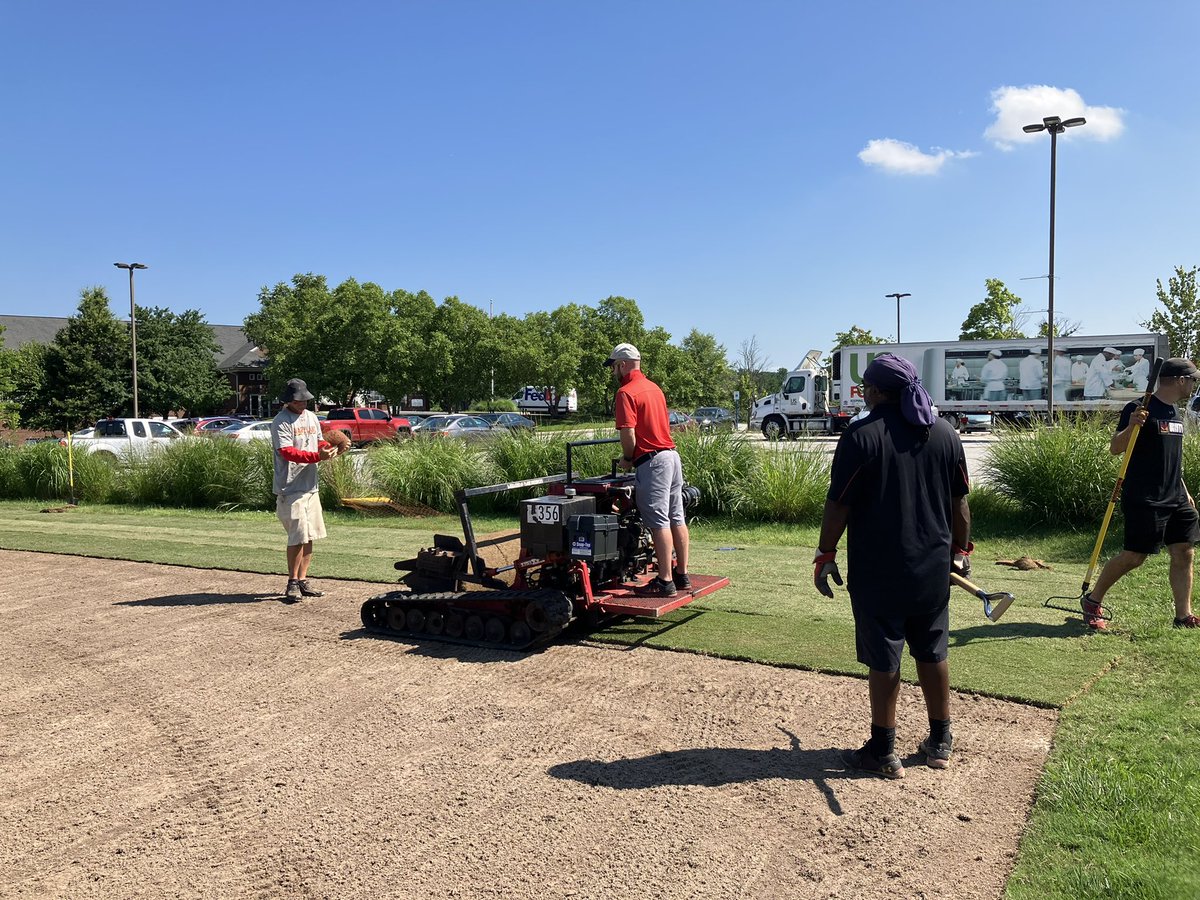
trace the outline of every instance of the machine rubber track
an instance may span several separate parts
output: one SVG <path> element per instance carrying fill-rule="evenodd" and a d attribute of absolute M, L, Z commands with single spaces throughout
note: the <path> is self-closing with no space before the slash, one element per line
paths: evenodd
<path fill-rule="evenodd" d="M 369 598 L 362 606 L 361 617 L 364 627 L 373 634 L 416 641 L 431 640 L 481 647 L 514 650 L 527 650 L 548 643 L 564 631 L 574 615 L 574 607 L 569 597 L 559 590 L 525 590 L 509 589 L 483 591 L 422 593 L 406 591 L 394 591 Z"/>

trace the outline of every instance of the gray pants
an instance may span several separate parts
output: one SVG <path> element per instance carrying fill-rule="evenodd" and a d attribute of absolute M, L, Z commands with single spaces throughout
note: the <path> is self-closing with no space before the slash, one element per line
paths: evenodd
<path fill-rule="evenodd" d="M 1044 389 L 1022 389 L 1023 398 L 1027 400 L 1038 400 L 1045 399 L 1044 394 Z"/>

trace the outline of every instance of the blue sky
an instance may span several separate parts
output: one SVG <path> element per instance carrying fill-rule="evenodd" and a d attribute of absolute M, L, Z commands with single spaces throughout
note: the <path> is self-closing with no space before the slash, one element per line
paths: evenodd
<path fill-rule="evenodd" d="M 0 314 L 69 315 L 83 287 L 105 285 L 119 314 L 127 314 L 128 280 L 113 261 L 145 261 L 137 282 L 138 304 L 201 310 L 212 323 L 237 324 L 256 308 L 259 289 L 308 271 L 460 299 L 514 315 L 617 294 L 636 298 L 648 319 L 682 338 L 692 326 L 716 335 L 732 355 L 754 335 L 773 366 L 792 365 L 852 324 L 894 336 L 896 304 L 884 294 L 904 291 L 903 339 L 953 339 L 988 278 L 1001 278 L 1035 310 L 1046 306 L 1047 272 L 1049 137 L 1022 138 L 1019 126 L 1048 115 L 1086 115 L 1090 123 L 1059 139 L 1055 309 L 1091 334 L 1135 331 L 1154 308 L 1155 279 L 1200 262 L 1196 38 L 1200 7 L 1190 3 L 851 3 L 681 2 L 108 3 L 0 2 L 0 69 L 4 127 L 0 131 Z"/>

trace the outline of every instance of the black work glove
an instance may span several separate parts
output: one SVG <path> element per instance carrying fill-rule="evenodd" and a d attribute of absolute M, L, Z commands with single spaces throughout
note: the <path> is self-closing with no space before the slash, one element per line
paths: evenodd
<path fill-rule="evenodd" d="M 828 582 L 830 576 L 838 586 L 844 585 L 836 561 L 836 549 L 831 551 L 823 552 L 819 550 L 814 558 L 814 584 L 819 592 L 826 597 L 832 599 L 834 594 Z"/>
<path fill-rule="evenodd" d="M 971 571 L 970 555 L 973 551 L 974 547 L 973 542 L 968 542 L 968 546 L 965 549 L 953 544 L 952 571 L 964 578 L 969 578 Z"/>

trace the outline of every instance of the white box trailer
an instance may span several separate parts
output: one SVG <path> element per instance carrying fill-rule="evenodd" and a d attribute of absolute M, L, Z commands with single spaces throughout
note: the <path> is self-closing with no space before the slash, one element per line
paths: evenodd
<path fill-rule="evenodd" d="M 521 391 L 514 395 L 512 399 L 520 412 L 547 413 L 551 411 L 545 392 L 540 388 L 533 386 L 526 386 Z M 557 407 L 560 413 L 572 413 L 578 411 L 578 399 L 576 389 L 572 388 L 566 391 L 561 392 L 557 400 Z"/>
<path fill-rule="evenodd" d="M 862 395 L 862 374 L 877 354 L 892 353 L 911 361 L 941 415 L 957 420 L 960 415 L 1002 415 L 1045 413 L 1051 391 L 1055 411 L 1072 412 L 1119 407 L 1142 395 L 1153 359 L 1170 355 L 1166 336 L 1136 333 L 1109 335 L 1055 337 L 1056 361 L 1047 359 L 1046 338 L 864 345 L 839 348 L 833 355 L 828 373 L 821 364 L 819 351 L 810 351 L 801 365 L 787 374 L 779 392 L 755 402 L 750 425 L 769 436 L 838 431 L 865 406 Z"/>

